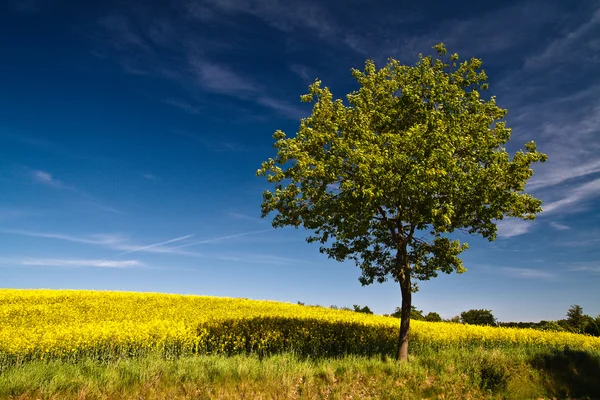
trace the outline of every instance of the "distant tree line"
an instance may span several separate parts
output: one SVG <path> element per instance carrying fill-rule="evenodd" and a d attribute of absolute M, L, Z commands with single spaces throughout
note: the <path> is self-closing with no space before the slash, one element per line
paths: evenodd
<path fill-rule="evenodd" d="M 561 331 L 600 336 L 600 314 L 595 318 L 583 313 L 583 308 L 579 305 L 572 305 L 568 310 L 565 319 L 555 321 L 525 322 L 497 322 L 491 310 L 483 309 L 473 309 L 463 312 L 458 316 L 448 319 L 442 319 L 440 315 L 436 312 L 430 312 L 426 314 L 421 310 L 419 310 L 413 305 L 411 308 L 410 320 L 416 320 L 434 322 L 448 322 L 475 325 L 527 328 L 537 329 L 547 331 Z M 345 310 L 368 314 L 373 314 L 373 312 L 367 305 L 363 306 L 355 304 L 352 308 L 332 305 L 328 308 L 334 309 Z M 386 316 L 400 318 L 401 312 L 401 307 L 396 307 L 395 311 L 390 314 L 383 314 Z M 311 307 L 321 307 L 318 304 Z M 299 305 L 305 305 L 304 303 L 298 302 Z"/>
<path fill-rule="evenodd" d="M 583 309 L 580 305 L 572 305 L 567 312 L 565 319 L 554 321 L 546 321 L 544 320 L 537 323 L 531 322 L 505 322 L 499 323 L 500 326 L 509 327 L 529 328 L 554 331 L 562 331 L 586 334 L 594 336 L 600 336 L 600 314 L 595 319 L 591 316 L 584 314 Z"/>

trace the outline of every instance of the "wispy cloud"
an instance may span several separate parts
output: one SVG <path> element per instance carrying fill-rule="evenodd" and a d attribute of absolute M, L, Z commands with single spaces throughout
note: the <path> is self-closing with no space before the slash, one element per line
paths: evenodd
<path fill-rule="evenodd" d="M 178 255 L 186 256 L 212 258 L 233 261 L 237 260 L 251 262 L 273 264 L 289 263 L 299 261 L 296 260 L 267 255 L 248 255 L 222 254 L 206 254 L 186 251 L 181 249 L 193 246 L 216 243 L 234 239 L 245 236 L 263 234 L 261 233 L 273 232 L 273 229 L 263 229 L 216 237 L 198 241 L 192 241 L 176 246 L 169 246 L 170 244 L 187 241 L 194 236 L 193 234 L 182 236 L 159 242 L 146 245 L 140 245 L 132 244 L 129 239 L 121 235 L 109 234 L 100 234 L 80 236 L 76 236 L 57 233 L 49 233 L 18 230 L 2 230 L 1 233 L 15 234 L 25 236 L 53 239 L 99 246 L 114 250 L 122 251 L 111 257 L 111 260 L 103 260 L 107 262 L 112 262 L 114 258 L 138 252 Z"/>
<path fill-rule="evenodd" d="M 589 272 L 600 273 L 600 265 L 594 265 L 596 266 L 589 265 L 591 266 L 580 266 L 571 268 L 570 270 L 574 272 Z"/>
<path fill-rule="evenodd" d="M 84 236 L 75 236 L 58 233 L 53 233 L 37 232 L 22 230 L 2 230 L 0 232 L 25 236 L 55 239 L 79 243 L 99 245 L 112 245 L 121 243 L 127 239 L 121 235 L 105 234 L 99 234 Z"/>
<path fill-rule="evenodd" d="M 305 35 L 310 34 L 322 38 L 328 38 L 339 32 L 339 28 L 326 8 L 316 2 L 306 1 L 301 3 L 289 2 L 283 2 L 276 0 L 244 0 L 230 1 L 208 0 L 192 0 L 185 3 L 188 10 L 192 16 L 196 15 L 205 22 L 209 20 L 215 21 L 234 16 L 246 14 L 257 18 L 274 28 L 286 33 L 298 31 Z M 201 9 L 202 12 L 193 12 Z"/>
<path fill-rule="evenodd" d="M 17 265 L 26 266 L 38 266 L 61 267 L 72 267 L 76 268 L 81 267 L 110 268 L 120 268 L 143 267 L 146 265 L 139 260 L 121 260 L 117 261 L 113 260 L 91 259 L 64 259 L 42 258 L 26 258 L 15 262 Z"/>
<path fill-rule="evenodd" d="M 378 16 L 378 24 L 364 24 L 352 30 L 346 29 L 343 35 L 339 35 L 347 46 L 364 55 L 382 62 L 391 56 L 405 62 L 414 60 L 417 53 L 430 51 L 432 45 L 442 41 L 452 50 L 466 57 L 477 56 L 495 56 L 524 45 L 523 37 L 536 38 L 546 24 L 557 20 L 556 6 L 542 1 L 517 2 L 503 7 L 494 8 L 487 12 L 468 18 L 449 18 L 441 19 L 430 29 L 420 33 L 399 35 L 397 25 L 398 21 L 406 20 L 409 24 L 417 22 L 424 16 L 406 14 L 406 7 L 391 7 L 387 14 Z M 477 40 L 473 40 L 473 31 L 477 31 Z M 511 23 L 511 29 L 505 29 L 507 23 Z"/>
<path fill-rule="evenodd" d="M 560 199 L 543 203 L 542 206 L 543 212 L 538 215 L 538 218 L 544 218 L 550 215 L 563 214 L 579 212 L 587 208 L 586 201 L 596 197 L 600 197 L 600 178 L 577 186 L 567 191 L 568 195 Z M 501 238 L 509 238 L 527 233 L 535 226 L 535 221 L 524 220 L 513 218 L 507 218 L 496 223 L 498 230 L 497 235 Z M 565 230 L 570 227 L 555 222 L 549 222 L 550 226 L 558 230 Z"/>
<path fill-rule="evenodd" d="M 223 152 L 242 152 L 250 150 L 243 145 L 237 142 L 231 141 L 222 141 L 211 137 L 210 139 L 199 135 L 190 133 L 185 131 L 177 130 L 173 130 L 172 133 L 179 136 L 187 138 L 199 143 L 207 149 L 214 152 L 218 153 Z"/>
<path fill-rule="evenodd" d="M 156 248 L 162 248 L 166 244 L 172 243 L 184 240 L 194 236 L 194 234 L 190 234 L 183 236 L 179 237 L 156 243 L 148 245 L 133 248 L 122 253 L 117 254 L 116 256 L 119 256 L 136 252 L 143 251 L 147 251 Z"/>
<path fill-rule="evenodd" d="M 53 175 L 48 172 L 40 170 L 36 170 L 31 172 L 32 179 L 36 182 L 49 186 L 55 187 L 56 188 L 70 190 L 74 190 L 74 188 L 70 186 L 66 186 L 63 182 L 53 177 Z"/>
<path fill-rule="evenodd" d="M 146 173 L 141 174 L 141 176 L 146 179 L 153 181 L 158 180 L 158 177 L 152 174 Z"/>
<path fill-rule="evenodd" d="M 37 181 L 44 183 L 55 185 L 57 184 L 57 180 L 53 180 L 52 175 L 46 172 L 42 171 L 34 171 L 33 174 L 34 179 Z"/>
<path fill-rule="evenodd" d="M 589 228 L 584 231 L 582 230 L 574 230 L 566 236 L 562 237 L 553 244 L 554 247 L 581 248 L 588 248 L 589 250 L 583 251 L 579 250 L 579 254 L 585 253 L 589 255 L 593 251 L 600 249 L 600 230 L 596 228 Z"/>
<path fill-rule="evenodd" d="M 232 95 L 236 97 L 242 97 L 243 95 L 256 92 L 258 88 L 250 79 L 244 78 L 224 65 L 219 65 L 204 59 L 191 59 L 190 64 L 195 75 L 197 84 L 201 87 L 209 91 L 222 94 Z"/>
<path fill-rule="evenodd" d="M 560 231 L 572 229 L 568 226 L 554 221 L 552 221 L 548 224 L 555 229 Z"/>
<path fill-rule="evenodd" d="M 21 128 L 6 126 L 0 126 L 0 140 L 7 140 L 11 142 L 25 145 L 36 149 L 55 154 L 71 159 L 75 159 L 103 163 L 112 162 L 109 158 L 100 156 L 94 156 L 88 155 L 81 151 L 77 151 L 69 147 L 56 142 L 49 141 L 47 138 L 42 138 L 28 131 Z"/>
<path fill-rule="evenodd" d="M 247 253 L 245 254 L 232 254 L 210 255 L 207 256 L 211 257 L 225 261 L 233 261 L 243 263 L 259 264 L 280 265 L 294 265 L 308 262 L 307 260 L 297 259 L 285 257 L 275 256 L 267 254 L 261 254 Z"/>
<path fill-rule="evenodd" d="M 83 202 L 101 210 L 113 213 L 123 214 L 123 211 L 111 206 L 105 204 L 97 200 L 89 194 L 73 186 L 65 184 L 64 182 L 56 178 L 49 172 L 41 170 L 31 170 L 29 173 L 33 181 L 40 184 L 63 190 L 69 191 L 85 201 Z"/>
<path fill-rule="evenodd" d="M 576 179 L 581 180 L 590 179 L 600 172 L 600 144 L 597 140 L 600 134 L 600 83 L 573 95 L 561 102 L 555 101 L 521 108 L 523 122 L 518 124 L 516 129 L 520 131 L 533 131 L 539 144 L 540 150 L 548 154 L 549 159 L 547 163 L 535 167 L 535 174 L 530 183 L 526 186 L 527 190 L 546 190 Z M 540 125 L 532 120 L 538 119 L 545 121 Z"/>
<path fill-rule="evenodd" d="M 556 278 L 555 274 L 551 272 L 537 269 L 525 268 L 501 267 L 499 270 L 504 274 L 511 277 L 515 278 L 536 279 L 546 279 L 550 280 Z"/>
<path fill-rule="evenodd" d="M 553 174 L 543 179 L 534 179 L 529 183 L 527 185 L 527 189 L 535 189 L 544 188 L 560 184 L 569 180 L 576 178 L 584 177 L 590 175 L 600 172 L 600 159 L 596 160 L 593 160 L 587 163 L 580 165 L 574 165 L 573 167 L 566 169 L 562 169 L 556 168 Z"/>
<path fill-rule="evenodd" d="M 567 61 L 588 62 L 596 63 L 600 62 L 600 57 L 598 53 L 598 37 L 600 37 L 600 6 L 591 16 L 588 20 L 563 36 L 553 41 L 540 53 L 528 58 L 525 63 L 525 68 L 532 69 L 554 67 Z"/>
<path fill-rule="evenodd" d="M 13 234 L 25 236 L 53 239 L 65 241 L 99 246 L 114 250 L 124 252 L 118 255 L 118 256 L 135 252 L 154 253 L 168 254 L 199 257 L 201 255 L 197 253 L 184 251 L 164 246 L 166 244 L 181 240 L 185 240 L 193 235 L 187 235 L 183 237 L 168 240 L 164 242 L 147 245 L 141 245 L 133 243 L 126 237 L 118 234 L 98 234 L 77 236 L 58 233 L 37 232 L 22 230 L 1 230 L 2 233 Z"/>
<path fill-rule="evenodd" d="M 567 270 L 573 272 L 589 272 L 600 273 L 600 261 L 592 260 L 593 261 L 570 262 L 564 262 L 560 264 L 565 265 Z"/>
<path fill-rule="evenodd" d="M 18 133 L 14 133 L 12 128 L 4 127 L 0 127 L 0 138 L 28 145 L 34 147 L 45 149 L 51 151 L 58 152 L 62 153 L 62 149 L 58 148 L 56 144 L 50 142 L 45 139 L 38 138 L 27 133 L 19 131 Z"/>
<path fill-rule="evenodd" d="M 299 64 L 291 64 L 289 67 L 290 71 L 291 71 L 298 76 L 305 82 L 303 83 L 310 83 L 314 81 L 317 77 L 314 71 L 310 68 L 305 65 Z"/>
<path fill-rule="evenodd" d="M 201 106 L 197 105 L 185 100 L 172 98 L 164 99 L 164 103 L 172 106 L 178 108 L 188 114 L 195 115 L 200 115 L 203 109 Z"/>
<path fill-rule="evenodd" d="M 264 106 L 279 112 L 279 113 L 292 119 L 299 119 L 307 116 L 309 113 L 308 109 L 303 108 L 289 103 L 283 100 L 265 96 L 256 98 L 257 103 Z"/>
<path fill-rule="evenodd" d="M 239 3 L 228 5 L 222 2 L 205 1 L 201 3 L 189 3 L 182 9 L 175 8 L 171 20 L 153 15 L 149 9 L 142 11 L 138 10 L 131 15 L 113 14 L 101 18 L 98 23 L 100 31 L 96 36 L 97 44 L 101 49 L 94 51 L 97 56 L 117 60 L 129 74 L 156 76 L 166 79 L 184 88 L 192 94 L 192 88 L 198 88 L 205 92 L 215 93 L 252 103 L 275 111 L 283 116 L 295 119 L 306 114 L 287 99 L 274 95 L 272 88 L 257 83 L 257 78 L 235 68 L 233 64 L 224 63 L 216 60 L 208 54 L 211 48 L 221 49 L 228 46 L 222 42 L 212 43 L 203 35 L 199 33 L 196 24 L 198 18 L 205 20 L 209 14 L 213 23 L 230 24 L 230 20 L 220 18 L 225 14 L 247 14 L 256 11 L 260 14 L 272 9 L 259 2 L 253 5 Z M 191 114 L 200 114 L 204 105 L 179 98 L 168 98 L 163 102 Z M 313 8 L 304 4 L 295 12 L 290 14 L 296 22 L 310 25 L 314 24 L 314 16 L 310 21 L 298 19 L 298 12 Z M 287 14 L 289 7 L 275 3 L 274 7 L 279 10 L 276 15 Z M 271 22 L 282 29 L 289 25 L 280 18 Z M 166 51 L 170 56 L 164 57 Z"/>
<path fill-rule="evenodd" d="M 526 140 L 533 139 L 538 143 L 538 148 L 550 157 L 547 163 L 535 166 L 535 174 L 526 189 L 542 193 L 559 192 L 566 193 L 569 189 L 560 186 L 570 184 L 572 180 L 582 181 L 593 179 L 600 171 L 600 143 L 597 139 L 600 135 L 600 76 L 597 72 L 600 61 L 597 38 L 600 33 L 600 3 L 591 2 L 581 8 L 590 11 L 584 16 L 580 13 L 570 14 L 561 20 L 562 31 L 553 37 L 549 36 L 539 41 L 542 45 L 534 46 L 523 58 L 522 68 L 506 74 L 497 87 L 502 89 L 499 97 L 505 98 L 505 104 L 511 112 L 508 117 L 513 129 L 513 136 L 526 135 Z M 571 200 L 553 205 L 567 204 Z"/>
<path fill-rule="evenodd" d="M 559 200 L 553 201 L 542 206 L 543 210 L 543 215 L 547 215 L 553 213 L 570 213 L 579 211 L 585 207 L 584 201 L 594 197 L 600 196 L 600 178 L 594 180 L 578 186 L 570 190 L 567 196 Z"/>
<path fill-rule="evenodd" d="M 0 207 L 0 222 L 8 220 L 14 219 L 25 216 L 30 214 L 30 212 L 17 208 L 4 207 Z"/>
<path fill-rule="evenodd" d="M 147 41 L 127 16 L 119 14 L 113 14 L 101 18 L 98 23 L 102 27 L 111 34 L 110 36 L 113 46 L 119 49 L 126 50 L 132 46 L 147 51 L 151 51 L 151 48 Z"/>
<path fill-rule="evenodd" d="M 119 214 L 125 214 L 125 212 L 121 210 L 111 206 L 97 202 L 98 201 L 86 201 L 85 204 L 88 204 L 103 211 L 112 212 L 110 213 Z"/>
<path fill-rule="evenodd" d="M 497 232 L 497 236 L 501 238 L 509 238 L 515 236 L 521 235 L 529 232 L 532 228 L 534 224 L 534 221 L 517 219 L 518 218 L 508 218 L 499 221 L 498 220 L 496 224 L 498 229 Z"/>
<path fill-rule="evenodd" d="M 276 111 L 283 115 L 293 119 L 297 119 L 307 115 L 305 110 L 284 100 L 275 98 L 264 94 L 268 91 L 263 87 L 255 83 L 249 77 L 243 77 L 226 66 L 213 63 L 206 60 L 192 60 L 191 65 L 196 75 L 196 81 L 199 86 L 208 91 L 228 95 L 243 100 L 247 100 L 251 99 L 260 105 Z"/>
<path fill-rule="evenodd" d="M 262 223 L 265 221 L 259 217 L 261 216 L 259 215 L 254 215 L 256 216 L 235 212 L 229 212 L 227 215 L 231 217 L 236 219 L 254 222 L 258 223 Z"/>
<path fill-rule="evenodd" d="M 230 235 L 213 238 L 184 244 L 179 246 L 173 247 L 173 249 L 188 247 L 193 246 L 218 242 L 239 237 L 250 235 L 258 234 L 268 232 L 273 232 L 273 229 L 262 229 L 264 230 L 259 230 L 246 232 Z"/>

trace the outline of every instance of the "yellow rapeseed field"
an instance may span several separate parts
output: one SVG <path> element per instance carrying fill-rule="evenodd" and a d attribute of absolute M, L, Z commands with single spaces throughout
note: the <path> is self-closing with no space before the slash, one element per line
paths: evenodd
<path fill-rule="evenodd" d="M 17 360 L 90 357 L 104 359 L 158 352 L 166 356 L 202 353 L 221 353 L 228 354 L 252 352 L 262 354 L 284 351 L 321 355 L 362 354 L 393 354 L 398 332 L 398 319 L 368 315 L 354 312 L 276 302 L 202 296 L 98 291 L 52 290 L 22 290 L 0 289 L 0 364 Z M 529 329 L 483 327 L 448 323 L 436 323 L 413 321 L 411 325 L 411 345 L 413 349 L 420 347 L 471 346 L 497 347 L 516 346 L 600 350 L 600 338 L 569 333 L 545 332 Z"/>

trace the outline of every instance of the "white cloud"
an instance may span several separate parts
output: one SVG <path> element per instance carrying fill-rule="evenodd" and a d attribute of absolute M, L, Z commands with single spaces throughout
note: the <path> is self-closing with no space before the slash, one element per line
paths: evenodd
<path fill-rule="evenodd" d="M 148 180 L 156 180 L 158 179 L 157 176 L 147 173 L 143 173 L 145 174 L 141 174 L 142 177 Z"/>
<path fill-rule="evenodd" d="M 508 218 L 496 222 L 497 229 L 497 236 L 501 238 L 509 238 L 515 236 L 521 235 L 529 232 L 534 225 L 534 221 L 528 220 L 524 220 L 516 218 Z"/>
<path fill-rule="evenodd" d="M 39 181 L 42 182 L 53 182 L 53 180 L 52 175 L 46 172 L 42 171 L 35 171 L 34 174 L 34 178 Z"/>
<path fill-rule="evenodd" d="M 527 184 L 527 189 L 538 189 L 553 186 L 564 182 L 571 179 L 582 177 L 600 172 L 600 159 L 580 165 L 574 165 L 570 168 L 562 169 L 564 168 L 555 168 L 551 175 L 544 179 L 535 179 L 528 183 Z"/>
<path fill-rule="evenodd" d="M 31 172 L 32 177 L 34 181 L 43 184 L 57 188 L 63 189 L 74 190 L 73 188 L 65 185 L 59 180 L 53 177 L 53 175 L 45 171 L 40 170 L 36 170 Z"/>
<path fill-rule="evenodd" d="M 191 59 L 190 64 L 196 76 L 196 81 L 199 86 L 209 91 L 222 94 L 232 95 L 238 97 L 245 93 L 254 93 L 259 89 L 248 79 L 244 78 L 228 68 L 227 66 L 219 65 L 209 61 L 201 59 Z"/>
<path fill-rule="evenodd" d="M 581 203 L 590 198 L 600 196 L 600 178 L 583 184 L 568 191 L 569 195 L 559 200 L 558 200 L 542 205 L 543 211 L 543 215 L 547 215 L 553 213 L 567 213 L 580 211 L 583 207 L 580 203 Z M 577 204 L 580 207 L 576 207 Z"/>
<path fill-rule="evenodd" d="M 554 221 L 552 221 L 548 224 L 555 229 L 560 231 L 565 230 L 567 230 L 572 229 L 568 226 Z"/>
<path fill-rule="evenodd" d="M 550 272 L 536 269 L 526 268 L 501 267 L 500 270 L 507 275 L 511 277 L 518 278 L 543 279 L 552 279 L 556 277 L 556 275 Z"/>

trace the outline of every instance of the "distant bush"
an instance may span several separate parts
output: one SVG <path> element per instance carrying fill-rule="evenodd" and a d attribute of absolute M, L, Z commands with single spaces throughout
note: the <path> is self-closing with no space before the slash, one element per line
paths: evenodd
<path fill-rule="evenodd" d="M 483 325 L 496 326 L 496 320 L 491 311 L 492 310 L 480 309 L 473 309 L 461 313 L 460 317 L 462 322 L 473 325 Z"/>
<path fill-rule="evenodd" d="M 442 322 L 442 318 L 441 317 L 438 313 L 434 312 L 429 312 L 424 318 L 425 321 L 434 322 Z"/>
<path fill-rule="evenodd" d="M 360 305 L 353 305 L 353 308 L 355 312 L 357 312 L 367 314 L 373 314 L 373 313 L 368 306 L 365 306 L 361 308 Z"/>

